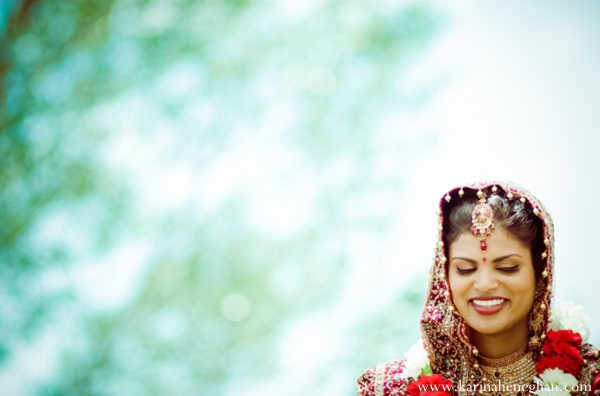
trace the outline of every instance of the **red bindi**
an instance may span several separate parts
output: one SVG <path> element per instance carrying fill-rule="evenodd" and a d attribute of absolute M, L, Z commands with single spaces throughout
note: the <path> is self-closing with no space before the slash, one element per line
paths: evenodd
<path fill-rule="evenodd" d="M 483 263 L 485 264 L 487 261 L 488 260 L 484 257 L 485 258 L 482 258 Z"/>

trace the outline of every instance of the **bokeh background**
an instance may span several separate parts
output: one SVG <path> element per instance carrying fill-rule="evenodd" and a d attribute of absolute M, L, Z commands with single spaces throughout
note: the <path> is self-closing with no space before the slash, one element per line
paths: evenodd
<path fill-rule="evenodd" d="M 352 395 L 360 371 L 381 361 L 398 358 L 418 338 L 418 323 L 436 231 L 435 211 L 439 197 L 457 183 L 493 178 L 512 179 L 535 193 L 547 205 L 557 225 L 556 297 L 584 305 L 592 323 L 591 341 L 600 345 L 600 314 L 596 308 L 597 244 L 600 149 L 600 3 L 590 0 L 573 3 L 500 1 L 470 2 L 281 0 L 0 0 L 0 394 L 9 395 Z"/>

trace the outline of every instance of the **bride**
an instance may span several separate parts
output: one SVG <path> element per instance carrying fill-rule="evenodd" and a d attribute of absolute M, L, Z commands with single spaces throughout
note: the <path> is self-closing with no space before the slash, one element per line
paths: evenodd
<path fill-rule="evenodd" d="M 439 220 L 439 234 L 421 321 L 422 339 L 400 360 L 383 363 L 366 370 L 358 379 L 358 395 L 366 396 L 435 394 L 440 395 L 517 395 L 554 393 L 559 394 L 600 394 L 599 349 L 586 343 L 589 333 L 585 314 L 580 307 L 568 305 L 551 309 L 554 254 L 553 249 L 553 225 L 549 215 L 541 203 L 527 191 L 509 183 L 491 182 L 458 187 L 447 193 L 440 201 Z"/>

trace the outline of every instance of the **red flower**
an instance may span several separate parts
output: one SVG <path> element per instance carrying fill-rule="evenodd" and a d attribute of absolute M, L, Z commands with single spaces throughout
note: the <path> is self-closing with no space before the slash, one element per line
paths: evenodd
<path fill-rule="evenodd" d="M 580 335 L 569 330 L 562 330 L 558 331 L 550 330 L 543 344 L 543 350 L 544 354 L 536 366 L 536 371 L 541 374 L 547 369 L 560 369 L 576 377 L 578 376 L 583 365 L 583 360 L 579 351 L 582 341 Z"/>
<path fill-rule="evenodd" d="M 579 349 L 567 343 L 548 343 L 543 346 L 543 350 L 545 355 L 556 355 L 554 354 L 563 355 L 568 355 L 577 356 L 580 354 Z"/>
<path fill-rule="evenodd" d="M 558 331 L 550 330 L 546 337 L 546 341 L 544 344 L 544 353 L 547 353 L 545 348 L 548 346 L 560 344 L 565 344 L 570 345 L 578 349 L 581 347 L 582 339 L 579 333 L 575 333 L 571 330 L 560 330 Z"/>
<path fill-rule="evenodd" d="M 434 374 L 432 375 L 421 375 L 417 381 L 415 381 L 408 385 L 407 390 L 410 396 L 417 396 L 421 395 L 434 396 L 450 396 L 452 391 L 452 382 L 444 379 L 441 374 Z"/>
<path fill-rule="evenodd" d="M 577 378 L 581 369 L 583 365 L 583 360 L 580 355 L 575 357 L 566 355 L 555 355 L 543 357 L 537 364 L 536 367 L 536 371 L 541 374 L 547 369 L 560 369 L 567 373 L 572 375 Z"/>

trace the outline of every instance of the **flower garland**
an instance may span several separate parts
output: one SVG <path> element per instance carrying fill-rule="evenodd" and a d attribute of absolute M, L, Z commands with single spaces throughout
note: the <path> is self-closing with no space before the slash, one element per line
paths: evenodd
<path fill-rule="evenodd" d="M 410 396 L 417 396 L 421 395 L 434 396 L 450 396 L 453 385 L 451 381 L 444 379 L 442 375 L 438 374 L 433 374 L 430 364 L 428 353 L 424 347 L 422 339 L 419 339 L 417 343 L 404 354 L 405 362 L 404 368 L 400 377 L 408 381 L 411 379 L 416 379 L 408 384 L 407 391 Z"/>
<path fill-rule="evenodd" d="M 589 327 L 589 319 L 582 307 L 568 302 L 558 304 L 553 312 L 550 328 L 542 347 L 543 354 L 536 366 L 537 376 L 533 379 L 538 386 L 538 395 L 552 394 L 557 395 L 569 395 L 572 388 L 578 384 L 578 377 L 584 364 L 580 351 L 581 345 L 586 342 L 590 332 Z"/>
<path fill-rule="evenodd" d="M 537 395 L 570 395 L 570 389 L 578 385 L 578 377 L 584 364 L 580 351 L 581 345 L 586 342 L 590 333 L 588 317 L 582 307 L 567 302 L 557 304 L 552 314 L 550 329 L 545 338 L 542 347 L 542 356 L 536 365 L 537 374 L 533 381 L 537 386 Z M 400 377 L 408 381 L 407 390 L 410 396 L 451 396 L 453 382 L 444 379 L 441 374 L 433 374 L 430 364 L 428 354 L 423 345 L 422 338 L 404 354 L 405 365 Z"/>

